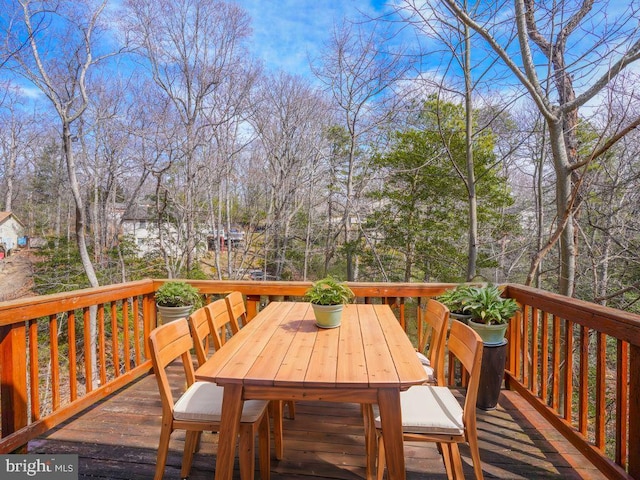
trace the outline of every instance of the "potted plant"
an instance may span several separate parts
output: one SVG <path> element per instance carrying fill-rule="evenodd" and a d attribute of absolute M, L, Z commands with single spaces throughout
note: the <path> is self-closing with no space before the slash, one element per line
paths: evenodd
<path fill-rule="evenodd" d="M 160 318 L 160 323 L 166 323 L 181 318 L 188 317 L 195 307 L 198 307 L 203 303 L 198 289 L 183 281 L 169 281 L 160 286 L 155 294 L 155 298 Z"/>
<path fill-rule="evenodd" d="M 497 345 L 504 343 L 505 334 L 509 321 L 512 317 L 519 309 L 517 302 L 513 299 L 509 298 L 503 298 L 498 287 L 494 285 L 480 287 L 473 287 L 471 294 L 463 310 L 471 315 L 471 317 L 468 322 L 469 326 L 478 332 L 486 346 Z"/>
<path fill-rule="evenodd" d="M 446 291 L 434 299 L 446 305 L 450 312 L 450 317 L 463 322 L 463 323 L 467 323 L 472 314 L 464 312 L 464 307 L 469 303 L 474 293 L 474 287 L 467 284 L 458 284 L 455 288 Z"/>
<path fill-rule="evenodd" d="M 493 285 L 475 288 L 470 300 L 463 309 L 472 315 L 467 324 L 478 333 L 484 342 L 480 381 L 476 403 L 477 407 L 486 410 L 494 409 L 498 402 L 504 376 L 507 342 L 505 338 L 505 333 L 510 320 L 519 309 L 517 302 L 513 299 L 502 297 L 499 288 Z"/>
<path fill-rule="evenodd" d="M 344 304 L 349 303 L 353 300 L 355 296 L 352 290 L 345 284 L 331 277 L 327 277 L 313 283 L 311 287 L 305 292 L 305 299 L 309 301 L 312 305 L 316 319 L 316 324 L 322 328 L 334 328 L 339 326 L 341 322 L 342 312 Z"/>

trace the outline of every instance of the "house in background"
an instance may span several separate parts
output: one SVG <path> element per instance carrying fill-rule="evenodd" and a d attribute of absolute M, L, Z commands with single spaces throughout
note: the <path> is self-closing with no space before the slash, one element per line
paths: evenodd
<path fill-rule="evenodd" d="M 140 251 L 141 255 L 157 250 L 159 236 L 157 222 L 148 211 L 148 206 L 144 205 L 133 207 L 122 214 L 121 233 L 132 238 Z"/>
<path fill-rule="evenodd" d="M 20 220 L 11 212 L 0 212 L 0 259 L 7 255 L 8 255 L 10 251 L 17 247 L 19 239 L 23 236 L 24 226 Z"/>

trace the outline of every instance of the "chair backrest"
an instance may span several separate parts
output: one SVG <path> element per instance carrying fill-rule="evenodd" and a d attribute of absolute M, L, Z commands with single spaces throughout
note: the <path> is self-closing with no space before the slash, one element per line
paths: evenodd
<path fill-rule="evenodd" d="M 449 351 L 458 359 L 464 368 L 469 374 L 465 399 L 463 419 L 466 426 L 475 428 L 476 416 L 476 405 L 479 383 L 483 350 L 483 342 L 479 335 L 472 329 L 468 326 L 458 321 L 453 321 L 451 327 L 448 342 Z"/>
<path fill-rule="evenodd" d="M 149 343 L 151 358 L 161 397 L 163 409 L 163 414 L 173 412 L 174 402 L 166 371 L 166 367 L 181 356 L 188 387 L 195 382 L 195 374 L 190 352 L 193 344 L 188 323 L 184 317 L 155 328 L 149 335 Z"/>
<path fill-rule="evenodd" d="M 434 375 L 438 385 L 444 385 L 445 376 L 444 371 L 445 347 L 449 325 L 449 309 L 443 304 L 433 299 L 428 299 L 424 312 L 424 322 L 428 327 L 426 332 L 422 332 L 419 347 L 419 351 L 424 353 L 428 341 L 429 348 L 427 356 L 434 371 Z"/>
<path fill-rule="evenodd" d="M 192 313 L 188 319 L 195 350 L 199 367 L 207 361 L 207 353 L 209 349 L 209 340 L 211 336 L 210 324 L 208 318 L 208 314 L 205 307 L 201 307 Z"/>
<path fill-rule="evenodd" d="M 225 299 L 229 314 L 230 317 L 235 318 L 237 323 L 239 318 L 241 321 L 241 326 L 245 326 L 248 321 L 247 316 L 247 312 L 242 293 L 238 291 L 233 291 L 225 297 Z"/>
<path fill-rule="evenodd" d="M 236 319 L 230 316 L 225 299 L 220 299 L 210 303 L 205 307 L 207 312 L 211 334 L 214 342 L 214 346 L 216 350 L 222 347 L 226 341 L 227 335 L 227 329 L 230 328 L 232 336 L 233 335 L 239 332 L 239 327 Z"/>

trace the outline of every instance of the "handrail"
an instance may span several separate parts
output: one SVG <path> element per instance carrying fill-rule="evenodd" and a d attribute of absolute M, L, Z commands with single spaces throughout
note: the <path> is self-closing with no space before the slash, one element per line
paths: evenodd
<path fill-rule="evenodd" d="M 28 298 L 0 303 L 0 407 L 1 425 L 0 454 L 18 450 L 29 441 L 116 390 L 148 372 L 151 367 L 147 352 L 146 339 L 152 326 L 151 319 L 155 318 L 154 283 L 150 280 L 129 283 Z M 89 326 L 93 317 L 97 331 L 93 336 Z"/>
<path fill-rule="evenodd" d="M 517 390 L 609 478 L 640 478 L 640 369 L 640 316 L 527 287 L 509 284 L 505 286 L 505 295 L 516 299 L 522 307 L 511 323 L 509 334 L 510 346 L 506 373 L 507 387 Z M 150 370 L 146 342 L 149 332 L 156 324 L 154 293 L 165 280 L 143 280 L 128 283 L 0 303 L 0 365 L 2 434 L 0 453 L 12 451 L 83 409 Z M 360 302 L 386 302 L 393 307 L 403 328 L 412 335 L 420 331 L 421 309 L 425 299 L 438 295 L 454 284 L 372 283 L 348 283 Z M 207 299 L 214 299 L 236 289 L 245 295 L 249 319 L 271 300 L 301 298 L 312 282 L 274 282 L 189 280 Z M 91 343 L 92 333 L 85 327 L 93 314 L 96 319 L 96 357 L 93 361 L 84 346 Z M 50 386 L 47 391 L 40 387 L 40 375 L 47 373 Z M 97 385 L 85 381 L 93 370 L 97 371 Z"/>
<path fill-rule="evenodd" d="M 518 391 L 526 399 L 609 478 L 640 478 L 640 368 L 640 315 L 634 314 L 524 286 L 509 284 L 505 291 L 507 296 L 516 299 L 522 308 L 511 323 L 509 335 L 510 344 L 506 377 L 508 387 Z"/>

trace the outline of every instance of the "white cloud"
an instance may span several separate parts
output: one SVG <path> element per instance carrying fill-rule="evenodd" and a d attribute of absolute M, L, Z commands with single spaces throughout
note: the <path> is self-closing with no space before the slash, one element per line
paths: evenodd
<path fill-rule="evenodd" d="M 22 85 L 18 87 L 20 91 L 21 96 L 27 99 L 34 100 L 42 98 L 43 94 L 41 90 L 36 87 L 27 85 Z"/>
<path fill-rule="evenodd" d="M 246 0 L 236 2 L 252 16 L 253 36 L 252 49 L 255 55 L 263 61 L 267 68 L 274 70 L 281 69 L 293 74 L 310 75 L 308 59 L 317 58 L 321 52 L 323 44 L 328 40 L 334 24 L 345 18 L 362 18 L 362 12 L 374 15 L 384 9 L 384 3 L 379 0 L 371 0 L 367 2 L 338 0 L 284 0 L 280 1 Z"/>

